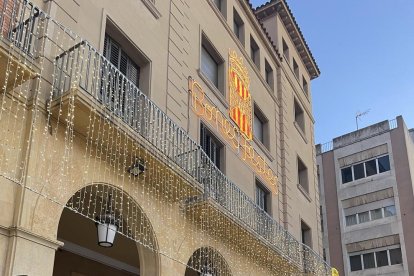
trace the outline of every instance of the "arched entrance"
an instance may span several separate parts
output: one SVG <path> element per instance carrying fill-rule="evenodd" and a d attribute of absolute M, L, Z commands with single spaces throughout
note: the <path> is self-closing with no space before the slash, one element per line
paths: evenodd
<path fill-rule="evenodd" d="M 187 264 L 187 268 L 185 272 L 185 276 L 230 276 L 232 275 L 229 267 L 226 261 L 222 255 L 216 250 L 210 247 L 203 247 L 196 250 L 192 255 L 189 260 Z"/>
<path fill-rule="evenodd" d="M 117 276 L 144 275 L 159 275 L 159 270 L 156 239 L 151 224 L 141 208 L 131 197 L 122 190 L 111 185 L 99 183 L 84 187 L 71 197 L 62 213 L 59 223 L 57 238 L 65 244 L 56 252 L 53 275 L 87 276 L 92 275 L 113 275 Z M 98 244 L 97 224 L 107 223 L 118 227 L 112 247 L 103 247 Z M 103 221 L 102 217 L 110 217 L 112 221 Z"/>

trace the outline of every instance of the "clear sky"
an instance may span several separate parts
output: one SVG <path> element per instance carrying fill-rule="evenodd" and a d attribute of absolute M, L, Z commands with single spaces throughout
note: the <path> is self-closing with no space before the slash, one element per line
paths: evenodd
<path fill-rule="evenodd" d="M 362 112 L 370 109 L 370 112 L 359 120 L 360 128 L 383 120 L 392 119 L 399 115 L 403 116 L 408 128 L 414 128 L 414 0 L 351 0 L 347 1 L 333 0 L 287 0 L 290 7 L 321 70 L 321 76 L 312 81 L 313 108 L 315 120 L 315 135 L 316 143 L 327 142 L 340 135 L 356 130 L 355 116 L 358 111 Z M 262 0 L 250 0 L 254 7 L 267 2 Z"/>

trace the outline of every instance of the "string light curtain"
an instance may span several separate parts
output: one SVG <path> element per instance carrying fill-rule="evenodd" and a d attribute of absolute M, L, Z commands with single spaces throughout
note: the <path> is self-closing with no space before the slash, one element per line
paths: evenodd
<path fill-rule="evenodd" d="M 111 214 L 118 232 L 148 248 L 198 272 L 216 275 L 232 275 L 242 271 L 254 271 L 258 273 L 280 275 L 329 275 L 331 268 L 311 249 L 299 242 L 263 211 L 213 164 L 199 145 L 195 142 L 98 51 L 86 41 L 27 1 L 0 0 L 1 57 L 6 67 L 1 71 L 0 114 L 0 175 L 3 180 L 16 184 L 61 208 L 67 208 L 96 222 L 105 214 Z M 194 252 L 186 257 L 177 255 L 177 248 L 182 241 Z M 159 230 L 172 228 L 177 237 L 163 237 L 167 233 Z"/>

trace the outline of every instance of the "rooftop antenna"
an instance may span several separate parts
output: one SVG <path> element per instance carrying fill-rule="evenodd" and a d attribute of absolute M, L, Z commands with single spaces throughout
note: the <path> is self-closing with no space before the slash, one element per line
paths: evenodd
<path fill-rule="evenodd" d="M 361 117 L 368 114 L 370 111 L 370 109 L 367 110 L 363 112 L 359 112 L 359 110 L 356 114 L 355 118 L 356 122 L 357 130 L 359 129 L 358 122 L 358 121 L 360 118 Z"/>

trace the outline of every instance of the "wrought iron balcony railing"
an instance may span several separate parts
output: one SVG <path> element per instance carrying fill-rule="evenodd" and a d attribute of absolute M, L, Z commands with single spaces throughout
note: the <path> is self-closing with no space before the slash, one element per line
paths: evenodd
<path fill-rule="evenodd" d="M 40 28 L 39 20 L 40 10 L 31 3 L 25 0 L 23 2 L 12 0 L 2 0 L 0 3 L 0 10 L 1 14 L 0 23 L 1 36 L 6 37 L 9 41 L 13 43 L 15 47 L 30 56 L 33 56 L 33 52 L 36 46 L 36 43 L 39 39 L 39 26 Z"/>
<path fill-rule="evenodd" d="M 186 172 L 189 177 L 198 182 L 204 191 L 205 197 L 211 199 L 225 210 L 227 214 L 250 231 L 256 234 L 258 238 L 289 261 L 306 272 L 311 272 L 318 275 L 330 275 L 330 267 L 316 252 L 296 239 L 263 210 L 258 207 L 252 199 L 243 192 L 218 169 L 208 157 L 199 144 L 192 140 L 188 133 L 174 122 L 100 53 L 84 40 L 28 2 L 11 0 L 0 0 L 0 24 L 1 36 L 9 41 L 25 54 L 29 56 L 42 56 L 53 63 L 54 68 L 53 77 L 53 98 L 57 99 L 72 89 L 78 86 L 82 89 L 113 116 L 119 119 L 172 162 Z M 52 21 L 54 29 L 59 29 L 69 37 L 64 43 L 68 44 L 73 43 L 69 48 L 52 41 L 56 38 L 51 35 L 54 30 L 46 29 Z M 59 53 L 55 54 L 38 42 L 45 37 L 59 49 Z M 39 26 L 46 27 L 42 31 Z M 40 19 L 45 22 L 39 24 Z"/>
<path fill-rule="evenodd" d="M 205 194 L 213 199 L 231 215 L 258 235 L 277 251 L 300 267 L 305 267 L 305 271 L 322 271 L 327 275 L 331 269 L 312 249 L 296 240 L 294 237 L 258 206 L 217 168 L 202 149 L 200 145 L 191 139 L 185 130 L 181 128 L 176 124 L 112 64 L 86 41 L 82 41 L 57 57 L 55 63 L 54 97 L 61 96 L 70 89 L 74 79 L 78 78 L 79 86 L 130 127 L 203 186 Z"/>

